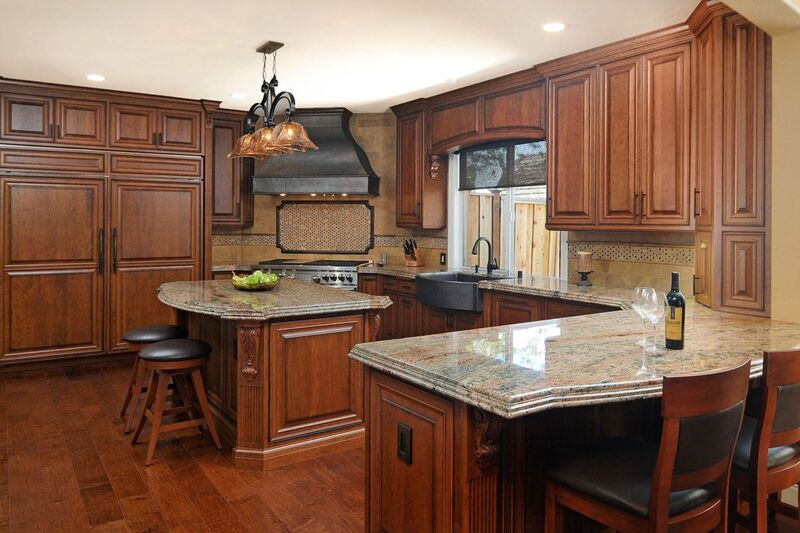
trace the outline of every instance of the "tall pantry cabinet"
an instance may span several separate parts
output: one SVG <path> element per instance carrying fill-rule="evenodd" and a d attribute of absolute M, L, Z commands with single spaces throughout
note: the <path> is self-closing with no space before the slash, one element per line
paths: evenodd
<path fill-rule="evenodd" d="M 210 217 L 206 217 L 206 140 L 216 102 L 164 98 L 73 87 L 56 86 L 0 79 L 0 187 L 2 259 L 0 365 L 24 360 L 98 354 L 131 349 L 121 338 L 128 329 L 145 324 L 173 321 L 173 311 L 157 300 L 157 287 L 167 281 L 203 279 L 210 257 L 206 250 L 210 234 Z"/>

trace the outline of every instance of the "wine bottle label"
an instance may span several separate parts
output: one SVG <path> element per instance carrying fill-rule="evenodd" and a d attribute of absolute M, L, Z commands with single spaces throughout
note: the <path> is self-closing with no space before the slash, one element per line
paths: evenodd
<path fill-rule="evenodd" d="M 666 339 L 678 341 L 682 340 L 682 336 L 683 308 L 671 306 L 670 307 L 665 320 Z"/>

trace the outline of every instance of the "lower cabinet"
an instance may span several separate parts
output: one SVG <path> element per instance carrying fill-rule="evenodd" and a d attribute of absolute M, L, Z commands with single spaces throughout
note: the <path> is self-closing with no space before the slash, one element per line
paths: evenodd
<path fill-rule="evenodd" d="M 420 315 L 420 335 L 428 335 L 448 332 L 461 331 L 480 328 L 484 326 L 483 314 L 479 312 L 474 312 L 442 309 L 426 305 L 420 305 L 421 310 Z"/>
<path fill-rule="evenodd" d="M 591 304 L 577 303 L 572 301 L 544 298 L 544 319 L 548 320 L 553 319 L 599 313 L 610 311 L 618 310 L 618 308 L 607 306 Z"/>
<path fill-rule="evenodd" d="M 411 532 L 420 533 L 452 530 L 453 486 L 453 465 L 454 415 L 453 402 L 370 370 L 368 379 L 369 421 L 367 432 L 368 445 L 368 532 Z"/>
<path fill-rule="evenodd" d="M 542 304 L 542 299 L 537 297 L 531 297 L 511 295 L 499 293 L 495 293 L 489 295 L 486 299 L 485 307 L 489 308 L 491 325 L 496 326 L 536 321 L 543 319 Z"/>

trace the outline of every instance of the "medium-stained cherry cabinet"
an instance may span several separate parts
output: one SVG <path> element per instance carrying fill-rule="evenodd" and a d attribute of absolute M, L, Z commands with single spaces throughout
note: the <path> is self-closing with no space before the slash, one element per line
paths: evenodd
<path fill-rule="evenodd" d="M 111 147 L 153 150 L 157 147 L 157 111 L 153 108 L 141 106 L 117 104 L 111 103 L 110 108 L 110 143 Z"/>
<path fill-rule="evenodd" d="M 54 132 L 53 115 L 53 99 L 34 95 L 5 93 L 0 96 L 0 109 L 3 115 L 0 133 L 0 138 L 5 140 L 20 141 L 43 142 L 48 143 L 53 141 Z"/>
<path fill-rule="evenodd" d="M 201 184 L 197 182 L 170 182 L 134 179 L 112 179 L 110 214 L 110 310 L 109 345 L 111 350 L 126 350 L 130 348 L 122 338 L 126 330 L 149 323 L 171 323 L 174 319 L 172 309 L 160 303 L 156 297 L 158 287 L 164 282 L 197 280 L 201 277 L 200 259 L 201 247 Z"/>
<path fill-rule="evenodd" d="M 105 201 L 105 184 L 102 178 L 64 178 L 25 176 L 2 177 L 3 268 L 2 287 L 2 362 L 37 358 L 97 353 L 104 351 L 103 328 L 105 236 L 104 231 Z"/>
<path fill-rule="evenodd" d="M 367 460 L 368 464 L 367 495 L 367 532 L 445 532 L 453 530 L 453 478 L 454 407 L 452 402 L 369 369 L 368 382 L 369 421 L 367 427 Z"/>
<path fill-rule="evenodd" d="M 595 101 L 596 69 L 590 68 L 550 78 L 547 82 L 548 106 L 548 118 L 547 213 L 548 227 L 561 227 L 593 225 L 595 221 L 595 172 L 594 168 L 595 150 Z"/>
<path fill-rule="evenodd" d="M 431 306 L 420 304 L 420 335 L 429 335 L 449 332 L 462 331 L 480 328 L 484 326 L 484 318 L 483 313 L 457 310 L 443 309 Z"/>
<path fill-rule="evenodd" d="M 397 208 L 396 219 L 398 227 L 418 227 L 422 225 L 423 191 L 423 167 L 424 150 L 423 127 L 423 112 L 417 112 L 407 115 L 398 117 L 397 126 Z"/>
<path fill-rule="evenodd" d="M 63 144 L 102 147 L 106 145 L 106 131 L 107 127 L 106 114 L 106 102 L 86 100 L 55 99 L 55 143 Z"/>
<path fill-rule="evenodd" d="M 166 109 L 158 109 L 158 130 L 157 145 L 159 150 L 187 152 L 200 152 L 201 132 L 201 113 L 196 111 L 189 111 Z"/>
<path fill-rule="evenodd" d="M 490 294 L 488 298 L 485 298 L 485 306 L 489 311 L 489 324 L 492 326 L 497 326 L 536 321 L 543 319 L 542 306 L 542 300 L 537 297 L 519 296 L 496 292 Z"/>
<path fill-rule="evenodd" d="M 213 188 L 214 194 L 212 223 L 217 227 L 243 227 L 252 226 L 254 219 L 254 200 L 252 192 L 252 179 L 253 167 L 252 160 L 245 158 L 229 158 L 228 155 L 232 150 L 237 139 L 244 133 L 246 113 L 227 110 L 214 113 L 212 130 L 213 140 Z"/>

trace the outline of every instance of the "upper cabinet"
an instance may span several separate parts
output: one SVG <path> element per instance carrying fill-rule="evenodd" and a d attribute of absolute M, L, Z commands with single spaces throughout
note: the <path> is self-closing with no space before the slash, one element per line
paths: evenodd
<path fill-rule="evenodd" d="M 595 69 L 591 68 L 548 79 L 548 124 L 549 140 L 547 193 L 548 223 L 567 227 L 573 225 L 590 225 L 595 222 L 594 165 L 595 154 L 594 145 Z"/>
<path fill-rule="evenodd" d="M 578 62 L 582 68 L 548 76 L 548 229 L 657 230 L 683 231 L 692 229 L 690 157 L 690 47 L 687 34 L 686 41 L 626 57 L 617 50 L 610 50 L 607 56 L 615 58 L 605 63 L 601 55 L 587 65 L 585 59 Z"/>
<path fill-rule="evenodd" d="M 212 130 L 213 140 L 213 225 L 220 227 L 243 227 L 252 225 L 254 213 L 253 206 L 252 183 L 253 163 L 249 158 L 237 158 L 233 159 L 228 157 L 236 141 L 244 133 L 246 112 L 222 110 L 214 113 Z"/>
<path fill-rule="evenodd" d="M 3 118 L 1 136 L 5 140 L 44 142 L 52 142 L 54 135 L 53 112 L 53 102 L 51 98 L 28 95 L 7 94 L 1 96 Z"/>
<path fill-rule="evenodd" d="M 1 138 L 10 141 L 41 143 L 52 143 L 85 146 L 106 146 L 106 102 L 43 97 L 33 95 L 1 94 L 3 116 Z"/>
<path fill-rule="evenodd" d="M 106 145 L 106 103 L 97 101 L 81 100 L 55 99 L 55 142 L 59 143 L 94 147 Z"/>
<path fill-rule="evenodd" d="M 112 104 L 110 109 L 111 117 L 111 146 L 119 148 L 189 152 L 200 152 L 201 124 L 201 116 L 200 112 L 163 109 L 141 106 Z"/>
<path fill-rule="evenodd" d="M 422 178 L 424 154 L 423 135 L 423 112 L 417 112 L 398 117 L 397 126 L 397 212 L 397 226 L 409 226 L 413 227 L 422 225 Z"/>

